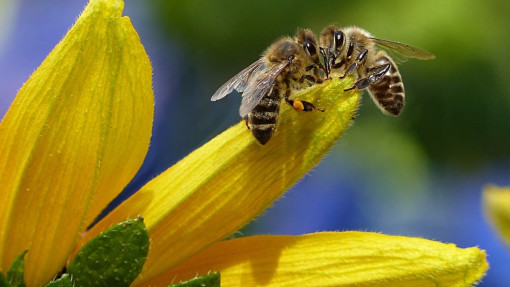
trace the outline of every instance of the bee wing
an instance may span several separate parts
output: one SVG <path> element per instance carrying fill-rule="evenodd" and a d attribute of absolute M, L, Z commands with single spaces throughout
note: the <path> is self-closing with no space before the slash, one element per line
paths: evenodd
<path fill-rule="evenodd" d="M 286 60 L 275 66 L 263 73 L 260 73 L 258 77 L 252 82 L 247 86 L 242 95 L 242 102 L 239 111 L 241 117 L 245 117 L 260 101 L 263 97 L 269 93 L 273 87 L 276 79 L 290 63 L 290 62 Z"/>
<path fill-rule="evenodd" d="M 239 92 L 243 92 L 250 82 L 251 82 L 257 78 L 255 76 L 266 69 L 265 62 L 263 58 L 261 58 L 244 69 L 226 82 L 217 90 L 211 98 L 211 101 L 215 101 L 221 99 L 230 93 L 234 90 Z"/>
<path fill-rule="evenodd" d="M 414 58 L 422 60 L 428 60 L 436 57 L 431 53 L 422 49 L 403 43 L 386 40 L 375 38 L 371 38 L 379 47 L 386 50 L 388 49 L 399 54 L 405 58 Z M 398 58 L 400 57 L 395 57 Z"/>

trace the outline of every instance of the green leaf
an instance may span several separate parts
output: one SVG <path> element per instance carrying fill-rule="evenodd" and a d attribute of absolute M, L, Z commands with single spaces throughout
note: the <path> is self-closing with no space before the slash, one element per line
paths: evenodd
<path fill-rule="evenodd" d="M 204 276 L 196 277 L 190 280 L 171 285 L 168 286 L 173 287 L 220 287 L 220 274 L 219 272 L 215 272 Z"/>
<path fill-rule="evenodd" d="M 79 250 L 75 258 L 68 268 L 68 273 L 72 275 L 76 286 L 129 286 L 131 282 L 135 279 L 140 272 L 147 256 L 149 245 L 149 238 L 148 233 L 142 218 L 140 217 L 136 219 L 130 219 L 115 225 L 91 240 Z"/>
<path fill-rule="evenodd" d="M 63 274 L 60 278 L 56 280 L 49 283 L 46 287 L 74 287 L 72 277 L 70 274 Z"/>
<path fill-rule="evenodd" d="M 24 257 L 28 250 L 25 250 L 19 255 L 15 258 L 10 268 L 7 273 L 7 278 L 6 278 L 9 284 L 9 286 L 14 287 L 22 287 L 26 286 L 25 282 L 24 281 L 24 272 L 25 264 Z"/>

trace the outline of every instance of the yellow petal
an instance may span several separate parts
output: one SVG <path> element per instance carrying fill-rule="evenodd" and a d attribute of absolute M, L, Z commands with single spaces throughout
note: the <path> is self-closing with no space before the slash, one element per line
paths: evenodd
<path fill-rule="evenodd" d="M 308 100 L 327 110 L 323 113 L 319 112 L 298 113 L 283 103 L 278 131 L 266 145 L 262 146 L 255 140 L 243 121 L 229 129 L 195 151 L 146 185 L 96 225 L 87 235 L 83 242 L 114 223 L 126 218 L 133 218 L 139 215 L 143 216 L 150 232 L 151 248 L 139 281 L 147 280 L 174 266 L 208 246 L 232 234 L 260 213 L 279 197 L 314 166 L 315 166 L 350 124 L 359 100 L 359 92 L 342 93 L 343 89 L 352 85 L 352 79 L 342 81 L 334 80 L 315 86 L 295 95 L 303 100 Z"/>
<path fill-rule="evenodd" d="M 484 189 L 483 194 L 483 204 L 485 213 L 492 225 L 509 247 L 510 245 L 510 187 L 502 188 L 494 186 L 489 186 Z"/>
<path fill-rule="evenodd" d="M 151 132 L 153 112 L 152 72 L 149 60 L 129 19 L 121 16 L 123 1 L 105 1 L 93 0 L 88 5 L 73 27 L 23 86 L 0 125 L 0 184 L 2 188 L 0 195 L 0 232 L 3 237 L 0 244 L 0 268 L 7 270 L 13 259 L 25 249 L 29 250 L 26 257 L 26 281 L 29 286 L 44 284 L 61 269 L 84 229 L 91 221 L 123 188 L 132 178 L 141 164 L 147 151 Z"/>
<path fill-rule="evenodd" d="M 423 239 L 364 232 L 326 232 L 299 236 L 254 236 L 230 240 L 218 243 L 154 280 L 144 283 L 143 286 L 166 286 L 172 282 L 177 282 L 205 274 L 211 271 L 219 271 L 221 276 L 221 286 L 316 286 L 320 287 L 331 286 L 423 286 L 470 286 L 481 279 L 488 267 L 485 257 L 485 252 L 476 248 L 461 249 L 452 244 L 446 244 Z"/>

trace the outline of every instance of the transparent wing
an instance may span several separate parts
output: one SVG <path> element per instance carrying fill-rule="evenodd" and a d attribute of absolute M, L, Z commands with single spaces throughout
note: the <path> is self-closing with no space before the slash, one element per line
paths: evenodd
<path fill-rule="evenodd" d="M 436 57 L 431 53 L 422 49 L 403 43 L 386 40 L 375 38 L 371 38 L 379 47 L 386 50 L 388 49 L 397 53 L 406 58 L 414 58 L 422 60 L 428 60 Z"/>
<path fill-rule="evenodd" d="M 264 60 L 265 59 L 261 58 L 244 69 L 226 82 L 217 90 L 211 98 L 211 101 L 215 101 L 221 99 L 230 93 L 234 90 L 242 93 L 249 84 L 249 83 L 255 80 L 257 75 L 266 69 Z"/>
<path fill-rule="evenodd" d="M 287 67 L 290 62 L 288 61 L 284 61 L 279 64 L 274 66 L 265 72 L 260 74 L 256 79 L 247 86 L 242 95 L 242 101 L 239 112 L 241 117 L 245 117 L 260 101 L 263 97 L 269 93 L 273 87 L 276 79 L 283 71 Z"/>

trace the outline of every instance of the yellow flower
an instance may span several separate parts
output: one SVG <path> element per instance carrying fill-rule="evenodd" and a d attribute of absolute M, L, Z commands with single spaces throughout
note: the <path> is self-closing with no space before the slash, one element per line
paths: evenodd
<path fill-rule="evenodd" d="M 342 93 L 343 89 L 352 85 L 352 80 L 331 80 L 294 95 L 326 109 L 324 113 L 297 113 L 284 105 L 278 130 L 266 146 L 260 146 L 241 122 L 224 132 L 151 181 L 99 222 L 82 237 L 86 228 L 106 205 L 124 188 L 140 167 L 149 145 L 154 107 L 150 63 L 137 34 L 127 17 L 122 17 L 123 2 L 119 0 L 91 0 L 74 26 L 24 85 L 0 125 L 0 203 L 0 267 L 5 273 L 16 256 L 26 250 L 25 280 L 28 286 L 40 286 L 50 281 L 72 257 L 77 249 L 109 226 L 129 218 L 144 217 L 151 239 L 149 254 L 142 272 L 133 285 L 165 285 L 217 270 L 222 274 L 222 286 L 257 285 L 292 286 L 298 285 L 319 286 L 365 285 L 388 286 L 416 286 L 421 285 L 468 286 L 479 280 L 487 269 L 484 252 L 476 248 L 460 249 L 452 245 L 420 239 L 356 232 L 319 233 L 300 236 L 258 236 L 222 241 L 260 213 L 319 162 L 352 121 L 360 96 L 358 92 Z"/>
<path fill-rule="evenodd" d="M 39 285 L 50 280 L 65 263 L 84 230 L 105 206 L 110 201 L 121 191 L 137 172 L 146 154 L 150 140 L 153 112 L 153 101 L 151 65 L 137 34 L 127 17 L 121 17 L 123 1 L 91 1 L 63 41 L 59 43 L 21 89 L 0 125 L 0 182 L 2 187 L 0 217 L 0 265 L 4 272 L 22 251 L 28 249 L 26 257 L 27 282 L 29 286 Z"/>
<path fill-rule="evenodd" d="M 164 286 L 166 282 L 181 280 L 200 274 L 206 274 L 211 270 L 220 270 L 222 286 L 397 286 L 469 286 L 480 279 L 487 267 L 485 263 L 485 254 L 476 248 L 462 250 L 451 244 L 445 244 L 419 238 L 392 236 L 366 232 L 324 232 L 297 236 L 255 236 L 220 242 L 148 283 L 144 286 Z"/>
<path fill-rule="evenodd" d="M 510 187 L 502 188 L 494 186 L 489 186 L 484 189 L 483 194 L 483 205 L 485 213 L 488 219 L 494 228 L 502 238 L 509 247 L 510 245 Z"/>

